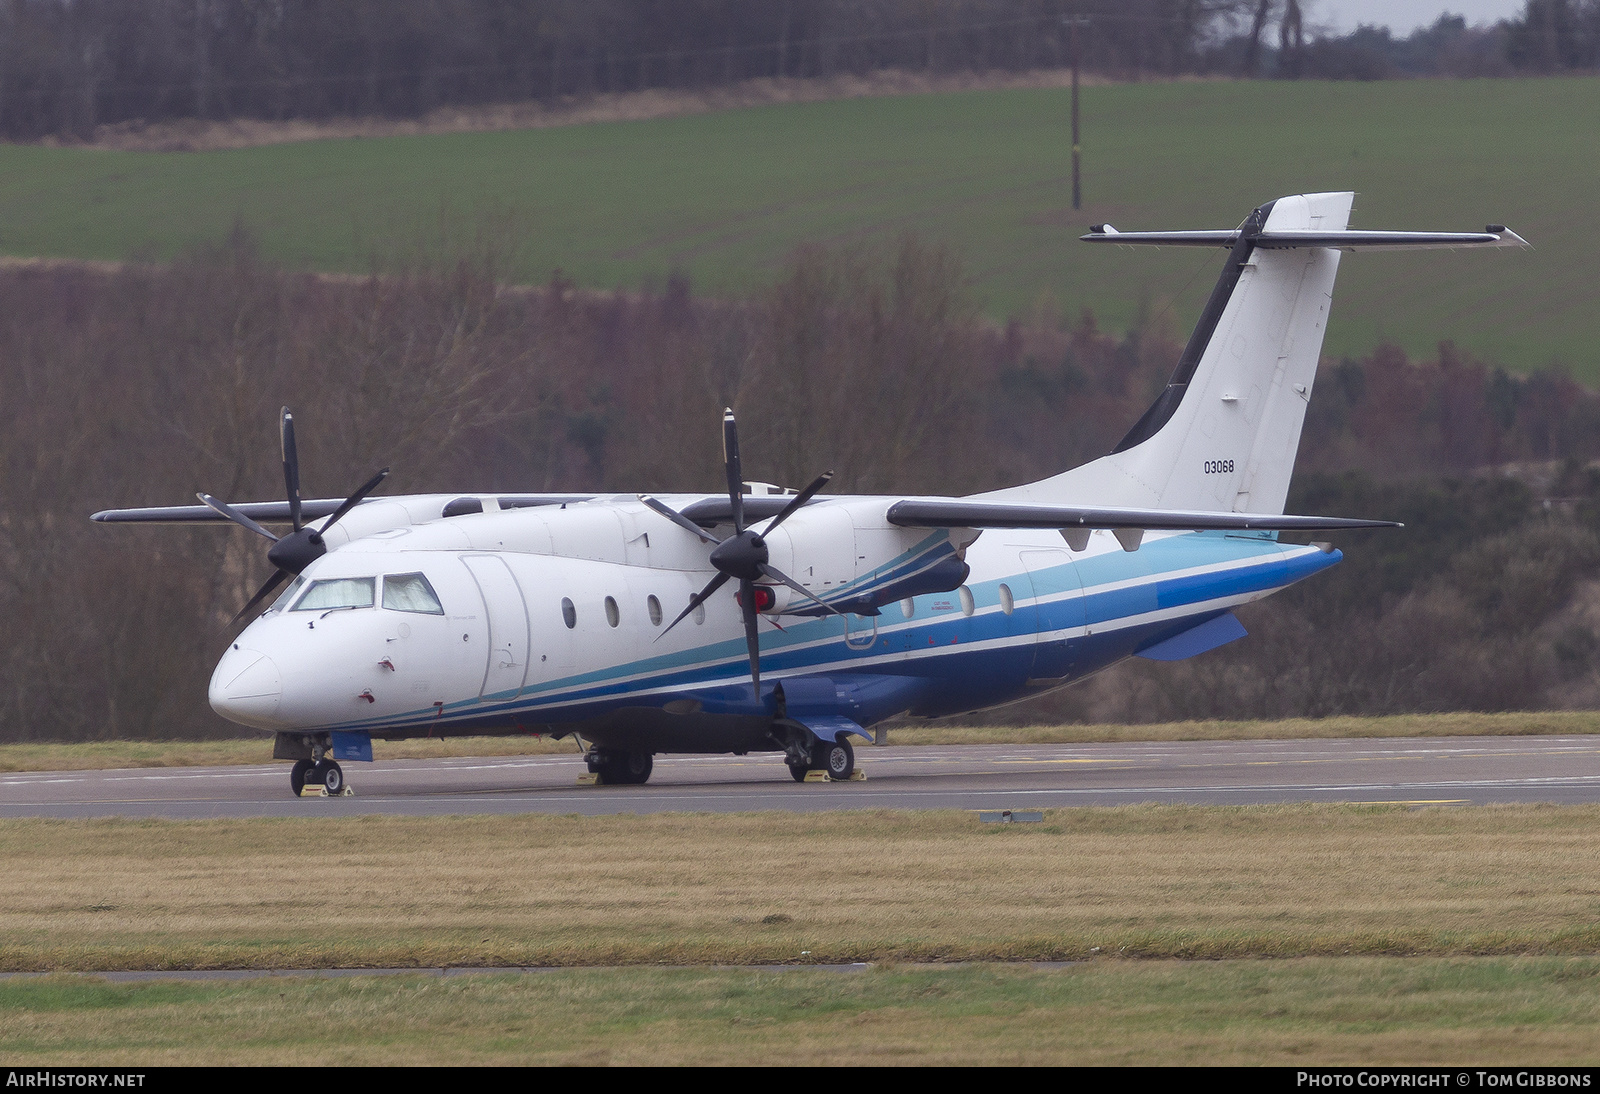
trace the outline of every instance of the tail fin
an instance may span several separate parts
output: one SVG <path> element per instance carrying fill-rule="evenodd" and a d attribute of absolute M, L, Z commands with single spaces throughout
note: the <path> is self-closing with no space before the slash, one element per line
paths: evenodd
<path fill-rule="evenodd" d="M 1120 233 L 1105 225 L 1082 238 L 1098 242 L 1229 247 L 1228 260 L 1167 387 L 1110 455 L 1040 482 L 984 496 L 998 500 L 1282 514 L 1324 337 L 1341 250 L 1360 247 L 1383 249 L 1477 246 L 1527 246 L 1518 236 L 1497 225 L 1480 234 L 1347 231 L 1352 192 L 1287 196 L 1257 208 L 1236 231 Z"/>

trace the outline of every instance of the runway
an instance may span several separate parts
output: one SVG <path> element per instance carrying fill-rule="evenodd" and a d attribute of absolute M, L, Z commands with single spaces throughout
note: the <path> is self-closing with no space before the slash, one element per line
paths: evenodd
<path fill-rule="evenodd" d="M 866 781 L 835 784 L 795 784 L 779 756 L 657 756 L 651 783 L 642 787 L 576 785 L 584 762 L 575 754 L 472 759 L 398 760 L 343 765 L 355 797 L 298 800 L 290 796 L 286 762 L 249 766 L 20 773 L 0 776 L 0 817 L 88 818 L 114 816 L 181 819 L 314 816 L 545 813 L 578 814 L 906 809 L 1030 810 L 1071 806 L 1107 806 L 1145 802 L 1232 805 L 1304 802 L 1350 802 L 1461 805 L 1515 802 L 1584 803 L 1600 801 L 1600 737 L 1570 736 L 1187 742 L 1062 745 L 862 746 L 856 756 Z"/>

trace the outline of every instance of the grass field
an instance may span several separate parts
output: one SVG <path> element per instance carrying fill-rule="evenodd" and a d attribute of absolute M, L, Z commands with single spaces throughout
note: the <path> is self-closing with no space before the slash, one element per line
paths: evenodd
<path fill-rule="evenodd" d="M 1158 724 L 1095 724 L 966 726 L 935 723 L 898 726 L 888 730 L 888 742 L 897 745 L 1002 744 L 1064 744 L 1135 741 L 1295 739 L 1600 734 L 1600 711 L 1552 711 L 1548 712 L 1414 714 L 1379 717 L 1341 717 L 1268 721 L 1200 721 Z M 64 743 L 35 742 L 0 744 L 0 772 L 235 765 L 263 763 L 270 755 L 270 741 L 264 737 L 207 741 L 115 741 Z M 582 750 L 575 741 L 528 737 L 468 737 L 373 742 L 377 760 L 572 753 Z"/>
<path fill-rule="evenodd" d="M 1099 957 L 1200 958 L 1422 955 L 1600 956 L 1600 858 L 1592 850 L 1600 806 L 1413 809 L 1396 806 L 1309 805 L 1253 808 L 1141 807 L 1053 810 L 1037 825 L 982 825 L 972 813 L 887 811 L 819 814 L 383 817 L 228 821 L 6 821 L 0 829 L 0 970 L 29 970 L 801 963 L 901 960 L 1079 960 Z"/>
<path fill-rule="evenodd" d="M 1468 808 L 1312 805 L 1250 808 L 1140 807 L 1052 810 L 1041 825 L 984 825 L 962 812 L 210 821 L 0 821 L 0 969 L 52 973 L 0 980 L 0 1060 L 102 1066 L 213 1063 L 860 1063 L 1594 1064 L 1600 1049 L 1600 861 L 1592 845 L 1600 807 L 1509 806 Z M 538 972 L 118 983 L 74 974 L 101 969 L 440 968 L 543 967 Z M 852 971 L 807 965 L 866 962 Z"/>
<path fill-rule="evenodd" d="M 1098 961 L 1068 968 L 879 966 L 858 972 L 807 970 L 572 970 L 441 979 L 409 976 L 322 980 L 274 978 L 242 983 L 111 984 L 79 977 L 0 981 L 0 1058 L 36 1065 L 287 1064 L 752 1064 L 827 1065 L 942 1064 L 1593 1065 L 1600 1057 L 1600 959 L 1361 959 L 1272 961 L 1160 962 Z"/>
<path fill-rule="evenodd" d="M 190 154 L 0 145 L 0 253 L 109 259 L 169 256 L 181 247 L 221 239 L 237 219 L 257 233 L 270 256 L 324 270 L 366 271 L 371 255 L 439 236 L 441 220 L 521 225 L 514 277 L 542 282 L 556 266 L 591 288 L 657 284 L 680 267 L 706 292 L 743 294 L 771 278 L 789 249 L 806 242 L 851 243 L 914 229 L 962 251 L 986 309 L 999 318 L 1047 301 L 1070 311 L 1091 306 L 1111 330 L 1126 327 L 1141 306 L 1188 326 L 1214 277 L 1217 256 L 1183 251 L 1119 253 L 1072 242 L 1088 224 L 1108 220 L 1122 228 L 1231 226 L 1264 199 L 1306 190 L 1357 189 L 1357 226 L 1471 230 L 1490 220 L 1510 224 L 1538 246 L 1534 253 L 1366 255 L 1347 262 L 1327 338 L 1330 353 L 1363 353 L 1385 336 L 1420 354 L 1447 337 L 1479 355 L 1526 370 L 1559 359 L 1585 380 L 1600 381 L 1600 315 L 1589 299 L 1599 268 L 1600 209 L 1591 195 L 1600 157 L 1600 78 L 1349 83 L 1213 82 L 1099 86 L 1084 90 L 1085 209 L 1072 212 L 1067 184 L 1067 93 L 1057 89 L 1012 89 L 776 105 L 704 115 L 532 130 L 339 140 Z"/>

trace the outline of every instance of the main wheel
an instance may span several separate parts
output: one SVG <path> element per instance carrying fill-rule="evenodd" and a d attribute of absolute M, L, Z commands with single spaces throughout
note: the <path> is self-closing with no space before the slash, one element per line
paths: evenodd
<path fill-rule="evenodd" d="M 847 781 L 854 772 L 854 764 L 853 749 L 847 738 L 842 737 L 835 741 L 818 741 L 813 751 L 812 758 L 813 767 L 825 769 L 833 781 Z"/>
<path fill-rule="evenodd" d="M 649 778 L 653 768 L 653 754 L 647 752 L 606 749 L 593 752 L 589 761 L 590 770 L 599 774 L 603 783 L 618 785 L 643 785 Z"/>
<path fill-rule="evenodd" d="M 803 784 L 811 766 L 809 762 L 801 764 L 787 764 L 788 768 L 794 780 Z"/>
<path fill-rule="evenodd" d="M 295 762 L 291 769 L 290 777 L 291 789 L 294 795 L 298 798 L 307 780 L 307 776 L 313 766 L 313 762 L 308 759 L 302 759 Z"/>
<path fill-rule="evenodd" d="M 329 760 L 324 760 L 314 765 L 308 780 L 313 783 L 321 783 L 329 796 L 338 796 L 346 786 L 340 766 L 336 762 Z"/>
<path fill-rule="evenodd" d="M 626 785 L 643 785 L 648 781 L 653 769 L 653 755 L 647 752 L 631 751 L 616 757 L 607 774 L 608 779 Z"/>

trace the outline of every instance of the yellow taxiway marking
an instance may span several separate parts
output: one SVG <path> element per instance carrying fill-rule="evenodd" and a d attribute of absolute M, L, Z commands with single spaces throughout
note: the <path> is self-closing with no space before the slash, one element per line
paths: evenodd
<path fill-rule="evenodd" d="M 1142 758 L 1134 757 L 1118 757 L 1114 758 L 1050 758 L 1028 759 L 996 759 L 989 762 L 996 765 L 1007 764 L 1015 765 L 1028 764 L 1096 764 L 1129 763 L 1139 762 Z"/>

